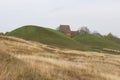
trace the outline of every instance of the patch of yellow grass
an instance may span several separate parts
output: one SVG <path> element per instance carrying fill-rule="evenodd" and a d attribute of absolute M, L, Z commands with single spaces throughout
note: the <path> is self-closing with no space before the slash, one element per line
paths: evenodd
<path fill-rule="evenodd" d="M 25 65 L 29 66 L 30 68 L 31 69 L 35 71 L 35 74 L 32 75 L 34 75 L 39 74 L 43 79 L 45 78 L 49 80 L 120 80 L 120 55 L 116 55 L 108 54 L 93 52 L 85 52 L 73 50 L 62 49 L 45 45 L 40 43 L 28 41 L 26 41 L 22 39 L 11 37 L 4 36 L 8 38 L 10 39 L 3 38 L 5 37 L 3 36 L 0 37 L 4 37 L 1 39 L 0 40 L 0 51 L 2 51 L 8 54 L 25 63 Z M 1 76 L 8 75 L 3 71 Z M 1 77 L 0 80 L 2 80 Z M 37 79 L 32 79 L 35 80 Z"/>

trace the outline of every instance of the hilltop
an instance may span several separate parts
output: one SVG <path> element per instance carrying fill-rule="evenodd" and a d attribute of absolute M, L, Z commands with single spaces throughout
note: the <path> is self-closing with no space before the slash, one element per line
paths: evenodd
<path fill-rule="evenodd" d="M 52 47 L 38 42 L 30 41 L 14 37 L 4 36 L 0 36 L 0 64 L 0 80 L 61 80 L 59 79 L 64 80 L 119 80 L 120 78 L 120 55 L 115 55 L 102 53 L 92 52 L 85 52 L 67 49 L 63 49 L 56 47 Z"/>
<path fill-rule="evenodd" d="M 91 50 L 96 51 L 104 51 L 104 47 L 105 48 L 111 49 L 120 50 L 120 43 L 118 43 L 120 40 L 119 38 L 110 37 L 112 38 L 105 36 L 107 37 L 102 36 L 104 37 L 99 37 L 95 35 L 91 34 L 81 34 L 83 35 L 79 35 L 73 38 L 75 39 L 75 40 L 85 45 L 89 46 Z"/>
<path fill-rule="evenodd" d="M 118 55 L 120 52 L 120 39 L 116 37 L 112 36 L 114 37 L 103 36 L 97 33 L 98 34 L 90 34 L 89 30 L 87 28 L 83 28 L 80 33 L 82 34 L 77 34 L 77 35 L 73 37 L 69 37 L 69 36 L 64 34 L 64 33 L 59 32 L 58 30 L 54 30 L 49 28 L 39 27 L 41 26 L 26 25 L 28 26 L 24 26 L 16 29 L 6 34 L 6 35 L 11 36 L 13 36 L 25 39 L 26 40 L 35 41 L 46 44 L 52 46 L 62 48 L 78 50 L 90 51 L 105 52 L 111 53 L 113 54 L 117 53 Z M 68 25 L 67 27 L 65 26 L 66 28 L 64 29 L 69 29 Z M 71 30 L 66 31 L 69 33 L 70 31 Z M 88 32 L 85 32 L 86 30 Z M 83 31 L 84 29 L 85 31 Z"/>
<path fill-rule="evenodd" d="M 52 29 L 48 28 L 40 27 L 40 26 L 26 25 L 28 26 L 24 26 L 14 30 L 8 33 L 7 34 L 7 35 L 12 36 L 14 36 L 28 40 L 30 40 L 40 42 L 45 44 L 59 47 L 64 48 L 76 49 L 80 49 L 79 44 L 73 39 L 65 35 L 64 34 Z"/>

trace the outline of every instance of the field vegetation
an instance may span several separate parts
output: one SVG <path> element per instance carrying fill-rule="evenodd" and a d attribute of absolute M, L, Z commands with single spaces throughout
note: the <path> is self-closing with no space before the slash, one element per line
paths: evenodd
<path fill-rule="evenodd" d="M 28 41 L 23 39 L 7 36 L 0 36 L 0 80 L 120 80 L 120 55 L 107 54 L 103 53 L 93 52 L 85 52 L 76 50 L 66 49 L 61 48 L 52 46 L 37 42 L 32 41 Z"/>
<path fill-rule="evenodd" d="M 59 31 L 48 28 L 44 28 L 39 26 L 27 25 L 28 26 L 24 26 L 16 29 L 6 34 L 6 35 L 10 36 L 14 36 L 19 38 L 23 38 L 23 39 L 31 41 L 35 41 L 48 45 L 61 48 L 66 49 L 78 50 L 87 51 L 106 52 L 109 53 L 120 54 L 120 39 L 116 37 L 112 36 L 97 36 L 93 34 L 87 33 L 76 36 L 72 38 L 71 38 L 68 36 L 67 36 L 60 32 Z"/>

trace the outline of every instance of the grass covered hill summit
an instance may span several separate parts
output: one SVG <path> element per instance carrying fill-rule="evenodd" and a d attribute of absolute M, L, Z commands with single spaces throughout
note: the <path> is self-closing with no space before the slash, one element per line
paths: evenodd
<path fill-rule="evenodd" d="M 99 51 L 99 52 L 103 51 L 111 53 L 115 53 L 117 49 L 117 53 L 120 53 L 120 39 L 116 37 L 112 36 L 98 36 L 91 34 L 81 34 L 77 36 L 70 38 L 72 37 L 67 36 L 60 32 L 56 30 L 48 28 L 46 28 L 38 26 L 30 25 L 26 25 L 28 26 L 24 26 L 16 29 L 6 34 L 6 35 L 11 36 L 13 36 L 25 39 L 26 40 L 35 41 L 49 45 L 62 48 L 71 49 L 79 50 L 90 51 Z"/>
<path fill-rule="evenodd" d="M 8 33 L 7 35 L 12 36 L 18 37 L 21 38 L 28 40 L 36 41 L 39 42 L 49 45 L 60 47 L 65 48 L 76 49 L 80 49 L 78 42 L 77 42 L 73 39 L 55 30 L 47 28 L 44 28 L 39 26 L 27 25 L 28 26 L 24 26 L 14 30 Z"/>
<path fill-rule="evenodd" d="M 120 42 L 118 45 L 118 43 L 120 40 L 119 38 L 110 37 L 112 38 L 108 37 L 106 37 L 102 36 L 104 37 L 99 37 L 92 34 L 84 34 L 80 35 L 73 38 L 78 42 L 83 44 L 89 47 L 91 48 L 89 49 L 100 51 L 104 49 L 102 48 L 106 48 L 120 50 Z"/>

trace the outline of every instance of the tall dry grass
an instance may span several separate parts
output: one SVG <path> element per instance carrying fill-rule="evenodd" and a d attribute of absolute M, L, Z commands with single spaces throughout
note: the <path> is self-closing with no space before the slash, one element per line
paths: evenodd
<path fill-rule="evenodd" d="M 120 80 L 120 55 L 115 55 L 102 53 L 90 52 L 86 52 L 71 50 L 62 49 L 50 46 L 45 45 L 40 43 L 28 41 L 26 41 L 22 39 L 11 37 L 4 36 L 0 36 L 0 53 L 1 51 L 0 56 L 4 53 L 4 58 L 2 57 L 0 62 L 2 63 L 0 66 L 0 80 Z M 6 63 L 6 59 L 4 62 L 3 59 L 7 57 L 8 57 L 9 65 Z M 11 59 L 12 57 L 12 61 Z"/>

